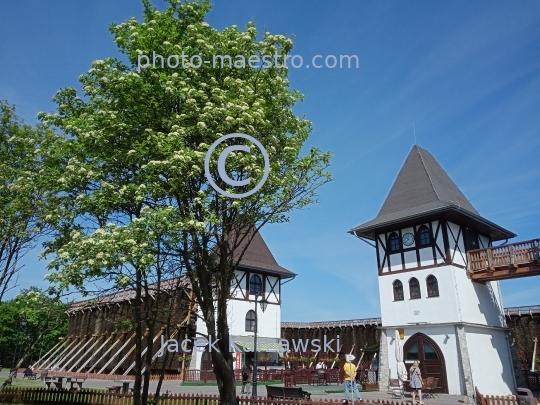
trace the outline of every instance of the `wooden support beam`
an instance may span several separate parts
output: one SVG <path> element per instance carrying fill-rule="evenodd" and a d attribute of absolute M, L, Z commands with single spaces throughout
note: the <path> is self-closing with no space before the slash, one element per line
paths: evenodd
<path fill-rule="evenodd" d="M 136 348 L 136 344 L 134 344 L 116 365 L 111 371 L 109 374 L 114 374 L 115 372 L 120 366 L 131 354 Z M 143 335 L 142 339 L 145 339 L 148 334 L 148 330 L 147 328 L 145 332 Z M 145 347 L 142 354 L 144 354 L 146 352 L 146 348 Z M 126 374 L 125 372 L 124 375 Z"/>
<path fill-rule="evenodd" d="M 64 340 L 60 340 L 56 345 L 43 356 L 34 363 L 33 367 L 37 369 L 39 369 L 39 365 L 42 361 L 44 362 L 48 360 L 48 356 L 54 352 L 57 351 L 60 346 L 65 343 Z"/>
<path fill-rule="evenodd" d="M 93 347 L 101 340 L 103 336 L 100 337 L 94 340 L 94 342 L 90 347 L 90 348 L 86 350 L 86 353 L 80 356 L 77 355 L 87 346 L 87 344 L 91 342 L 91 339 L 89 339 L 88 343 L 84 345 L 74 357 L 78 357 L 76 361 L 72 364 L 71 368 L 66 371 L 70 372 L 85 358 L 85 354 L 92 351 Z M 92 335 L 92 338 L 96 338 L 98 336 L 96 335 Z M 67 365 L 68 364 L 64 365 L 67 366 Z"/>
<path fill-rule="evenodd" d="M 77 373 L 81 371 L 91 360 L 95 355 L 101 351 L 101 350 L 105 345 L 114 335 L 109 336 L 109 338 L 105 340 L 102 344 L 97 350 L 93 351 L 91 351 L 94 346 L 102 339 L 106 337 L 106 334 L 101 334 L 103 335 L 96 340 L 96 341 L 89 350 L 90 351 L 90 355 L 86 361 L 80 368 L 76 370 Z M 85 357 L 83 356 L 82 355 L 81 359 Z"/>
<path fill-rule="evenodd" d="M 90 373 L 99 363 L 120 341 L 120 339 L 118 339 L 113 342 L 113 343 L 97 361 L 91 366 L 87 372 Z M 112 338 L 117 335 L 116 333 L 112 333 L 105 343 L 106 343 Z"/>
<path fill-rule="evenodd" d="M 128 344 L 131 339 L 136 336 L 136 333 L 133 333 L 131 336 L 120 348 L 106 363 L 98 372 L 98 374 L 101 374 L 106 368 L 121 352 Z"/>
<path fill-rule="evenodd" d="M 540 264 L 538 265 L 533 264 L 528 266 L 518 267 L 517 268 L 508 266 L 509 267 L 497 268 L 492 271 L 475 272 L 471 277 L 473 281 L 478 282 L 496 281 L 501 280 L 531 276 L 540 275 Z"/>
<path fill-rule="evenodd" d="M 74 339 L 70 342 L 68 343 L 60 353 L 55 354 L 55 356 L 51 357 L 48 362 L 43 364 L 42 369 L 50 369 L 53 364 L 64 355 L 64 353 L 78 340 Z M 68 339 L 72 339 L 69 336 Z"/>
<path fill-rule="evenodd" d="M 85 341 L 86 340 L 88 341 L 67 361 L 64 364 L 59 370 L 60 371 L 61 371 L 66 367 L 68 366 L 70 362 L 76 358 L 80 353 L 92 340 L 94 336 L 89 336 L 91 337 L 85 337 Z"/>
<path fill-rule="evenodd" d="M 158 355 L 160 351 L 159 349 L 153 356 L 152 359 L 151 364 L 153 363 L 158 356 Z M 174 331 L 169 338 L 169 339 L 173 338 L 177 335 L 178 331 L 178 329 Z M 135 364 L 133 363 L 130 367 L 124 374 L 125 375 L 128 373 Z M 146 366 L 142 368 L 141 373 L 142 374 L 144 374 L 145 370 L 146 370 Z M 160 336 L 161 332 L 158 334 L 154 340 L 154 344 L 156 339 Z M 147 350 L 146 348 L 143 353 L 143 354 L 146 353 L 146 349 Z M 168 347 L 168 344 L 165 346 Z"/>
<path fill-rule="evenodd" d="M 59 359 L 52 365 L 51 370 L 54 370 L 60 366 L 84 341 L 86 339 L 83 339 L 79 337 L 77 337 L 78 341 L 79 342 L 75 345 L 73 347 L 70 351 Z"/>

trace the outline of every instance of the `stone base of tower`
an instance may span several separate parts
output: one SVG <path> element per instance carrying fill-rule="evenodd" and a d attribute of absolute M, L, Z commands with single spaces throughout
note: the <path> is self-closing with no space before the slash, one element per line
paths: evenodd
<path fill-rule="evenodd" d="M 478 387 L 480 392 L 492 395 L 511 395 L 515 393 L 515 381 L 510 346 L 507 340 L 507 331 L 503 328 L 486 327 L 472 324 L 445 324 L 431 325 L 384 326 L 381 335 L 381 350 L 380 385 L 389 378 L 397 378 L 397 371 L 395 329 L 404 329 L 404 338 L 400 342 L 403 348 L 405 366 L 408 371 L 414 360 L 419 359 L 423 379 L 430 377 L 439 378 L 439 393 L 468 396 L 468 403 L 474 404 L 474 387 Z M 387 364 L 385 373 L 383 369 L 383 361 Z M 386 345 L 382 344 L 386 339 Z M 386 354 L 387 360 L 383 359 Z"/>

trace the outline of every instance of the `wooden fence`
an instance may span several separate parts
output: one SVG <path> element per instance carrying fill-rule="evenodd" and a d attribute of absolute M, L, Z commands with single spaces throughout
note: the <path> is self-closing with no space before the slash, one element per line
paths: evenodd
<path fill-rule="evenodd" d="M 475 387 L 476 400 L 478 405 L 519 405 L 519 404 L 515 396 L 503 396 L 483 395 L 480 393 L 477 387 Z M 540 405 L 539 399 L 535 398 L 534 400 L 536 405 Z"/>
<path fill-rule="evenodd" d="M 135 376 L 133 375 L 105 374 L 89 373 L 61 372 L 62 371 L 54 371 L 48 370 L 48 377 L 68 377 L 86 379 L 113 380 L 135 380 Z M 182 374 L 165 374 L 163 380 L 182 380 Z M 159 380 L 160 375 L 156 374 L 152 374 L 149 380 Z M 21 369 L 18 373 L 23 373 L 25 369 Z M 41 371 L 37 371 L 38 376 Z"/>
<path fill-rule="evenodd" d="M 115 394 L 103 392 L 88 391 L 74 392 L 53 390 L 49 390 L 42 388 L 29 388 L 7 387 L 0 391 L 0 402 L 5 403 L 32 404 L 52 404 L 73 405 L 77 404 L 92 405 L 131 405 L 133 402 L 133 394 Z M 170 394 L 160 398 L 159 405 L 220 405 L 220 400 L 218 396 L 214 395 L 190 394 Z M 238 405 L 297 405 L 301 404 L 318 405 L 342 405 L 342 399 L 318 401 L 293 400 L 271 399 L 264 397 L 254 398 L 247 396 L 237 397 Z M 405 405 L 404 403 L 385 401 L 378 401 L 374 402 L 366 401 L 366 403 L 371 403 L 379 405 Z"/>

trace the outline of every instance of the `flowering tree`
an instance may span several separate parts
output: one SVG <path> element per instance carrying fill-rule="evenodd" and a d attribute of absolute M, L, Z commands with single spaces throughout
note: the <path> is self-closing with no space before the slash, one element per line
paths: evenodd
<path fill-rule="evenodd" d="M 203 21 L 210 5 L 207 1 L 193 2 L 172 0 L 162 13 L 145 0 L 144 22 L 131 19 L 110 28 L 121 53 L 127 62 L 112 58 L 94 62 L 91 69 L 79 78 L 84 94 L 80 98 L 74 88 L 61 89 L 55 97 L 58 113 L 39 115 L 44 122 L 61 130 L 64 134 L 43 154 L 49 169 L 44 178 L 48 185 L 48 221 L 56 231 L 45 252 L 52 255 L 50 279 L 64 287 L 74 286 L 87 293 L 88 280 L 105 280 L 109 289 L 134 288 L 137 298 L 144 297 L 149 278 L 160 280 L 170 268 L 187 276 L 209 335 L 218 340 L 211 354 L 222 403 L 235 405 L 236 397 L 232 355 L 229 350 L 229 327 L 227 321 L 227 305 L 235 269 L 256 232 L 265 224 L 287 221 L 289 212 L 315 202 L 317 188 L 331 179 L 326 170 L 330 156 L 313 148 L 301 157 L 300 152 L 311 131 L 310 122 L 293 114 L 292 107 L 303 95 L 289 88 L 287 68 L 280 68 L 292 46 L 290 38 L 266 33 L 259 41 L 254 23 L 241 30 L 234 25 L 219 32 Z M 206 153 L 215 141 L 230 133 L 248 133 L 264 146 L 269 156 L 269 175 L 261 189 L 242 199 L 225 197 L 211 187 L 204 172 Z M 217 157 L 210 159 L 209 169 L 218 186 L 232 193 L 247 192 L 263 178 L 264 156 L 250 142 L 242 139 L 228 139 L 215 149 L 216 157 L 227 147 L 242 142 L 251 148 L 251 153 L 230 153 L 226 161 L 226 169 L 238 182 L 252 177 L 250 184 L 231 189 L 218 175 Z M 146 368 L 144 383 L 139 379 L 141 368 L 136 366 L 135 404 L 146 403 L 150 367 Z M 260 67 L 248 64 L 250 56 L 281 59 L 277 66 Z M 232 55 L 233 65 L 213 63 L 214 55 Z M 211 62 L 199 64 L 197 58 L 184 58 L 176 68 L 173 56 L 183 53 Z M 138 337 L 136 356 L 141 353 L 143 341 Z M 137 336 L 142 336 L 143 327 L 138 325 Z M 145 320 L 140 317 L 134 320 L 139 325 Z M 151 357 L 151 344 L 146 355 Z"/>
<path fill-rule="evenodd" d="M 14 106 L 9 105 L 6 101 L 0 100 L 0 303 L 6 291 L 16 286 L 16 276 L 21 267 L 19 262 L 26 252 L 33 247 L 36 240 L 42 232 L 42 227 L 38 222 L 41 194 L 36 186 L 35 179 L 40 169 L 40 162 L 36 157 L 45 134 L 43 128 L 35 128 L 25 124 L 17 117 Z"/>

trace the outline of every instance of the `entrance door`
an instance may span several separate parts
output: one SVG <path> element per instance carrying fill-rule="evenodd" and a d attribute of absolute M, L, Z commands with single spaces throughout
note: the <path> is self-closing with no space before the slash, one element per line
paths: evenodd
<path fill-rule="evenodd" d="M 202 354 L 201 365 L 201 370 L 213 370 L 211 355 L 208 351 L 205 350 Z"/>
<path fill-rule="evenodd" d="M 420 362 L 419 366 L 423 380 L 429 377 L 439 378 L 438 389 L 434 392 L 444 393 L 448 393 L 448 387 L 447 383 L 445 363 L 443 355 L 437 344 L 428 336 L 421 333 L 417 333 L 410 337 L 404 345 L 404 359 L 408 370 L 412 365 L 410 361 L 418 360 Z"/>

